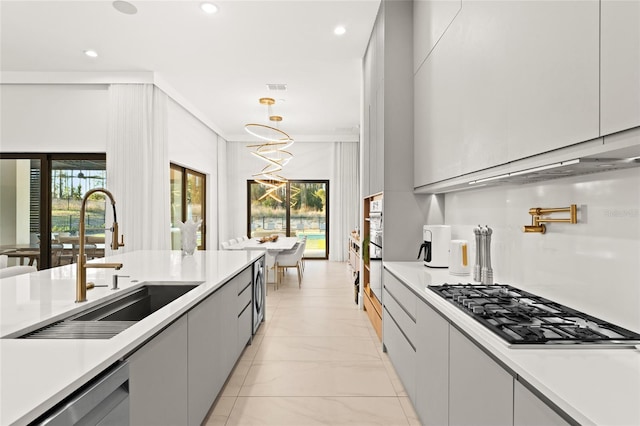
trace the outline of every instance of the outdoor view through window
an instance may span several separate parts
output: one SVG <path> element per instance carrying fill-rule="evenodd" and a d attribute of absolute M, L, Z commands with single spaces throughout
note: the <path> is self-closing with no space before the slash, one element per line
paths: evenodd
<path fill-rule="evenodd" d="M 289 181 L 288 183 L 270 194 L 267 187 L 254 181 L 248 181 L 249 211 L 249 232 L 251 237 L 260 237 L 275 234 L 281 234 L 300 237 L 306 236 L 307 240 L 306 249 L 304 254 L 305 258 L 328 258 L 328 222 L 329 208 L 328 204 L 329 186 L 328 181 L 300 181 Z"/>

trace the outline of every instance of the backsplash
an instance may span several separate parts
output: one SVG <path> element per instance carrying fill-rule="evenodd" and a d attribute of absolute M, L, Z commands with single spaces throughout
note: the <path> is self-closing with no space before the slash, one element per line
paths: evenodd
<path fill-rule="evenodd" d="M 559 179 L 528 185 L 512 185 L 450 193 L 445 195 L 445 223 L 452 226 L 452 239 L 467 239 L 471 247 L 470 262 L 475 260 L 475 245 L 473 227 L 479 224 L 488 225 L 494 229 L 492 244 L 492 262 L 495 282 L 513 285 L 633 330 L 640 333 L 640 169 L 632 169 Z M 548 223 L 546 234 L 524 234 L 521 227 L 531 224 L 530 207 L 567 207 L 571 204 L 578 204 L 578 224 Z M 552 217 L 567 217 L 568 213 L 557 213 Z"/>

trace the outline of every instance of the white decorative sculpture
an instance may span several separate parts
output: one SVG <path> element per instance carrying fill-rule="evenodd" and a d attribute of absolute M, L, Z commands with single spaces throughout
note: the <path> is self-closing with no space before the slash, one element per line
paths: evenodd
<path fill-rule="evenodd" d="M 190 218 L 183 223 L 181 221 L 178 225 L 181 231 L 181 241 L 182 251 L 183 255 L 192 255 L 194 252 L 197 245 L 197 229 L 201 226 L 202 220 L 195 222 Z"/>

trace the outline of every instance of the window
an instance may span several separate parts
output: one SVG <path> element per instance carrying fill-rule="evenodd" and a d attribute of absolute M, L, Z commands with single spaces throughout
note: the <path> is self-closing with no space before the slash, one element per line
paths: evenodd
<path fill-rule="evenodd" d="M 289 236 L 306 237 L 307 241 L 304 257 L 328 259 L 328 240 L 329 208 L 328 204 L 329 188 L 329 181 L 293 180 L 269 195 L 266 187 L 250 179 L 248 183 L 248 234 L 252 237 L 259 237 L 279 233 Z"/>
<path fill-rule="evenodd" d="M 2 179 L 2 192 L 0 196 L 0 250 L 11 257 L 11 264 L 32 264 L 41 269 L 75 262 L 78 240 L 79 216 L 81 200 L 88 190 L 106 186 L 106 156 L 102 154 L 0 154 L 0 172 Z M 89 199 L 86 207 L 87 253 L 89 258 L 104 256 L 105 224 L 105 197 L 96 193 Z"/>
<path fill-rule="evenodd" d="M 181 249 L 180 234 L 180 228 L 177 226 L 178 222 L 185 222 L 190 218 L 195 222 L 202 219 L 202 224 L 199 229 L 197 235 L 198 250 L 206 250 L 206 175 L 171 163 L 170 170 L 171 238 L 172 249 L 177 250 Z"/>

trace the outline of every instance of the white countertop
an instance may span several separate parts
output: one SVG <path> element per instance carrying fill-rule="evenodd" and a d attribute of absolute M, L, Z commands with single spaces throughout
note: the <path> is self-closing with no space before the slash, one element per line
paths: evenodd
<path fill-rule="evenodd" d="M 473 283 L 471 276 L 450 276 L 447 269 L 431 269 L 424 266 L 422 262 L 384 262 L 384 267 L 411 288 L 415 293 L 475 340 L 509 368 L 581 424 L 640 426 L 640 351 L 633 349 L 589 349 L 585 348 L 571 349 L 558 348 L 536 349 L 513 349 L 505 342 L 461 310 L 426 287 L 430 285 L 439 285 L 445 283 Z M 517 283 L 504 283 L 517 287 Z"/>
<path fill-rule="evenodd" d="M 109 286 L 93 288 L 87 292 L 87 303 L 75 304 L 75 264 L 0 280 L 0 336 L 9 336 L 26 329 L 31 330 L 117 296 L 123 291 L 110 291 L 111 279 L 114 274 L 131 276 L 120 280 L 119 286 L 122 290 L 141 285 L 145 281 L 204 281 L 198 287 L 110 339 L 102 340 L 58 340 L 0 339 L 0 425 L 26 424 L 36 418 L 83 384 L 126 355 L 187 311 L 264 254 L 264 251 L 196 251 L 193 256 L 183 257 L 180 251 L 136 251 L 90 262 L 122 262 L 122 270 L 104 269 L 87 269 L 87 281 Z"/>

